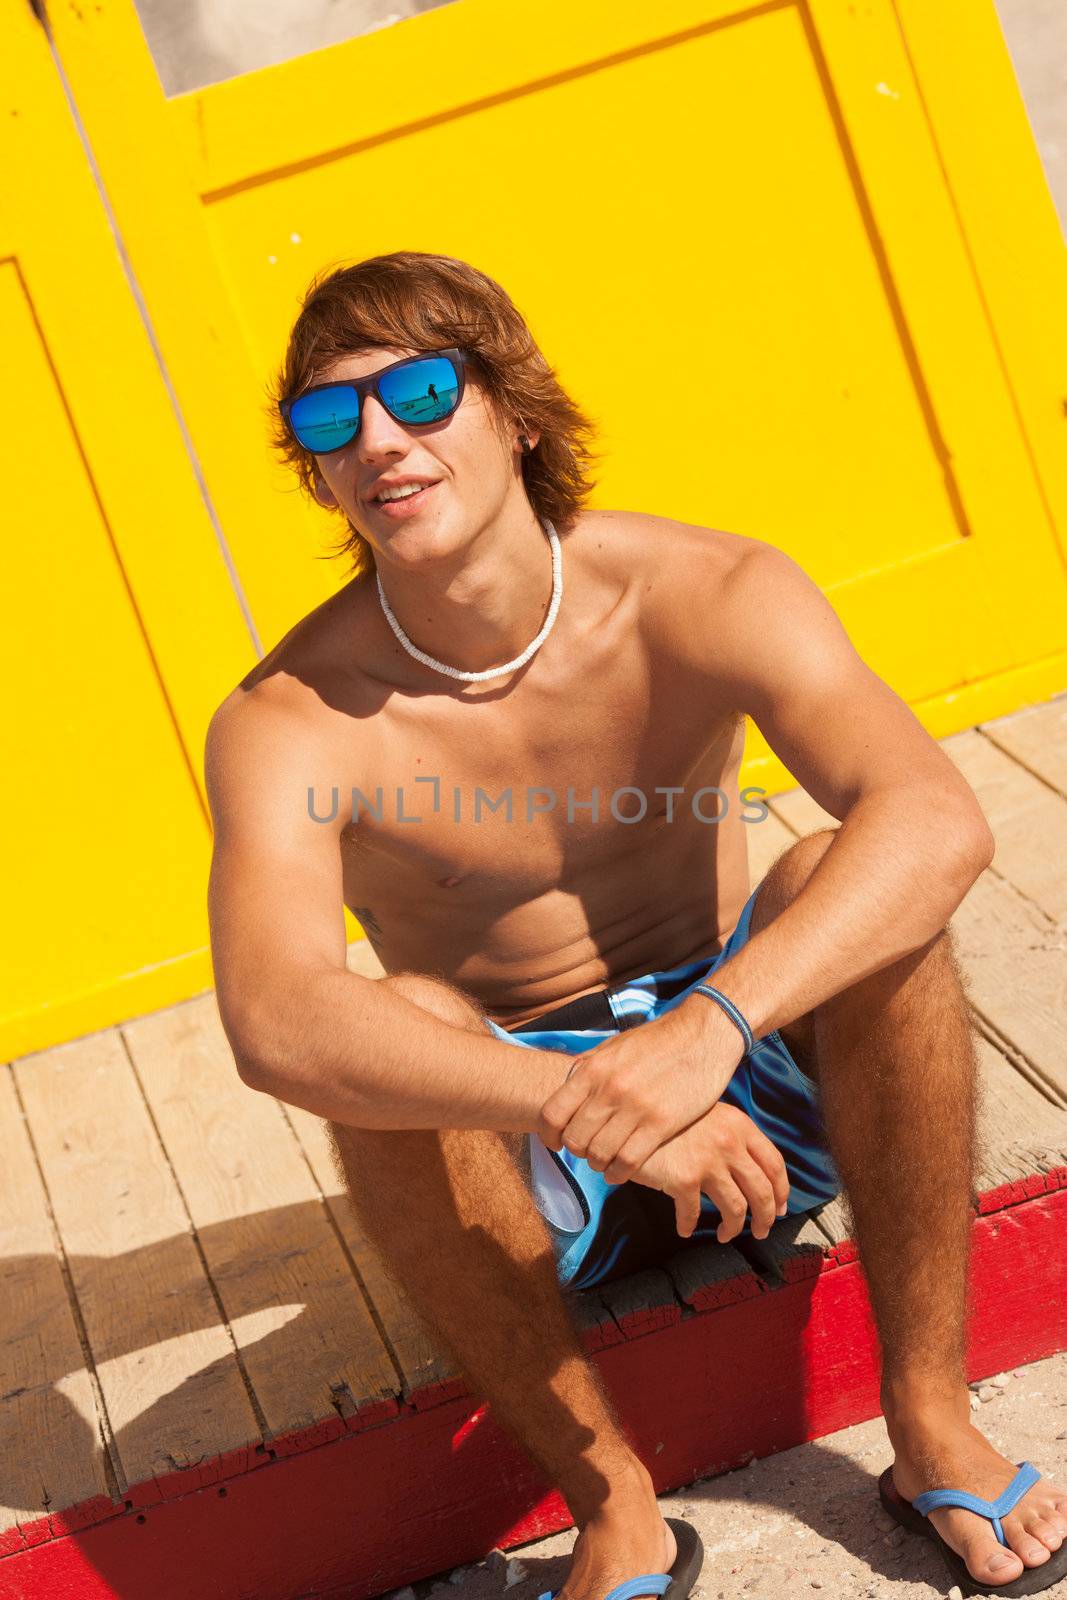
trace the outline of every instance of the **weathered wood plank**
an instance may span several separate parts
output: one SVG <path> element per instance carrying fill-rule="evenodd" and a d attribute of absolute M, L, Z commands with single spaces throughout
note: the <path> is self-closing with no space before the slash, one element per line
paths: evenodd
<path fill-rule="evenodd" d="M 774 797 L 768 803 L 772 812 L 779 819 L 799 838 L 821 829 L 839 827 L 838 821 L 827 812 L 803 789 L 798 788 Z"/>
<path fill-rule="evenodd" d="M 943 747 L 975 791 L 996 840 L 995 873 L 1008 880 L 1055 921 L 1067 919 L 1067 799 L 1052 790 L 984 736 L 972 730 L 942 740 Z"/>
<path fill-rule="evenodd" d="M 838 1259 L 847 1259 L 841 1255 L 840 1247 L 846 1242 L 853 1239 L 855 1232 L 846 1199 L 839 1195 L 808 1215 L 807 1226 L 797 1237 L 798 1244 L 815 1243 L 821 1236 L 834 1248 Z"/>
<path fill-rule="evenodd" d="M 953 918 L 971 1005 L 992 1029 L 1015 1048 L 1060 1105 L 1067 1105 L 1067 933 L 1004 880 L 987 871 L 976 883 Z"/>
<path fill-rule="evenodd" d="M 982 1193 L 1019 1182 L 1032 1175 L 1067 1166 L 1067 1110 L 1053 1104 L 1010 1063 L 987 1039 L 980 1037 L 976 1041 L 979 1066 L 979 1104 L 978 1135 L 980 1151 L 978 1191 Z"/>
<path fill-rule="evenodd" d="M 681 1319 L 682 1309 L 671 1278 L 663 1269 L 651 1267 L 610 1282 L 596 1285 L 597 1297 L 610 1309 L 616 1322 L 628 1340 L 673 1325 Z"/>
<path fill-rule="evenodd" d="M 318 1187 L 326 1201 L 371 1303 L 374 1307 L 401 1372 L 405 1399 L 431 1388 L 439 1397 L 442 1386 L 454 1384 L 459 1377 L 454 1363 L 446 1353 L 440 1351 L 406 1295 L 388 1271 L 377 1250 L 366 1237 L 349 1198 L 324 1121 L 300 1108 L 287 1106 L 285 1112 L 304 1151 Z"/>
<path fill-rule="evenodd" d="M 299 1147 L 277 1101 L 247 1087 L 239 1078 L 221 1024 L 213 993 L 125 1025 L 123 1032 L 138 1076 L 158 1128 L 270 1436 L 326 1420 L 335 1422 L 396 1395 L 398 1377 Z"/>
<path fill-rule="evenodd" d="M 0 1534 L 22 1522 L 36 1521 L 47 1513 L 108 1492 L 100 1419 L 63 1275 L 45 1195 L 9 1067 L 0 1067 L 0 1301 L 3 1306 L 3 1334 L 0 1350 Z"/>
<path fill-rule="evenodd" d="M 348 970 L 370 978 L 379 978 L 384 975 L 384 968 L 368 940 L 364 938 L 352 942 L 347 947 L 346 963 Z"/>
<path fill-rule="evenodd" d="M 748 1262 L 732 1243 L 706 1242 L 700 1241 L 686 1245 L 664 1262 L 663 1269 L 669 1277 L 679 1298 L 697 1311 L 709 1310 L 751 1298 L 763 1292 L 763 1284 Z"/>
<path fill-rule="evenodd" d="M 1067 797 L 1067 695 L 1062 695 L 1043 705 L 982 725 L 982 732 L 1003 750 L 1063 795 Z"/>
<path fill-rule="evenodd" d="M 970 730 L 947 738 L 941 743 L 977 793 L 997 840 L 996 869 L 1057 921 L 1067 915 L 1067 802 L 978 732 Z M 771 811 L 801 837 L 820 828 L 837 826 L 837 822 L 802 789 L 796 789 L 770 800 Z"/>
<path fill-rule="evenodd" d="M 596 1288 L 574 1290 L 569 1288 L 564 1291 L 564 1297 L 580 1341 L 587 1352 L 593 1352 L 625 1341 L 627 1336 L 620 1327 L 608 1306 Z"/>
<path fill-rule="evenodd" d="M 820 1226 L 821 1217 L 836 1206 L 843 1219 L 844 1211 L 839 1200 L 825 1204 L 815 1213 L 808 1213 L 776 1219 L 765 1239 L 747 1238 L 741 1247 L 746 1258 L 771 1277 L 788 1283 L 818 1275 L 824 1268 L 829 1246 L 850 1236 L 850 1230 L 838 1221 L 836 1235 Z"/>
<path fill-rule="evenodd" d="M 117 1033 L 112 1030 L 58 1046 L 13 1064 L 36 1144 L 115 1439 L 122 1488 L 260 1440 L 260 1430 L 235 1359 L 230 1332 L 221 1319 L 170 1170 Z"/>

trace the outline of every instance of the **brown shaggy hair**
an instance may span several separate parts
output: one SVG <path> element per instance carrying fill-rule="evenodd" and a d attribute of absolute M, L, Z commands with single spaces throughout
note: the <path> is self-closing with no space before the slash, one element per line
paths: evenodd
<path fill-rule="evenodd" d="M 595 485 L 587 470 L 600 453 L 591 449 L 596 426 L 565 392 L 506 291 L 491 278 L 459 259 L 417 251 L 400 251 L 371 258 L 312 280 L 290 334 L 286 355 L 270 389 L 271 443 L 282 460 L 295 470 L 304 491 L 313 498 L 314 456 L 294 441 L 278 411 L 279 402 L 312 386 L 335 358 L 377 347 L 428 351 L 453 346 L 464 348 L 476 358 L 468 373 L 485 390 L 502 430 L 517 415 L 527 432 L 540 431 L 539 443 L 520 461 L 527 495 L 538 518 L 549 518 L 561 535 L 569 529 Z M 351 555 L 353 574 L 374 570 L 373 548 L 343 512 L 349 532 L 331 555 Z"/>

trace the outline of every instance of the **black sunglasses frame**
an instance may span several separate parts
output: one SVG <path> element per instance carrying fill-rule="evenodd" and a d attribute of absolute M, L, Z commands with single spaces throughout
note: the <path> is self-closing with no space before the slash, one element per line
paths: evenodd
<path fill-rule="evenodd" d="M 372 393 L 389 415 L 406 427 L 432 427 L 448 420 L 459 408 L 465 391 L 465 369 L 473 360 L 470 353 L 458 347 L 419 352 L 415 355 L 400 359 L 357 380 L 334 380 L 314 385 L 302 391 L 300 395 L 281 401 L 279 410 L 289 432 L 301 449 L 310 450 L 298 438 L 292 423 L 290 414 L 292 406 L 307 395 L 327 389 L 342 388 L 355 392 L 359 410 L 357 425 L 351 436 L 342 444 L 327 450 L 309 451 L 317 456 L 333 454 L 348 447 L 358 435 L 362 426 L 365 396 Z M 380 392 L 379 383 L 386 374 L 420 361 L 440 357 L 451 358 L 455 367 L 458 381 L 456 399 L 450 411 L 443 416 L 424 423 L 415 423 L 405 418 L 397 417 Z"/>

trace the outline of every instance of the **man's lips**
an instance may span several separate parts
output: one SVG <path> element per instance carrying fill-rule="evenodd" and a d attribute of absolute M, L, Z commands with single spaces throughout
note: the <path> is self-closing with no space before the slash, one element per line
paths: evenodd
<path fill-rule="evenodd" d="M 375 509 L 395 518 L 416 510 L 421 507 L 437 484 L 432 482 L 413 494 L 406 495 L 401 498 L 382 501 L 375 498 L 371 502 Z"/>

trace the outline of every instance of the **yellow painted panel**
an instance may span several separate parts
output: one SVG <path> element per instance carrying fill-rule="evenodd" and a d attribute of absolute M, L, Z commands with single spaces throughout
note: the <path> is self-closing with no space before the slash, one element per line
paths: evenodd
<path fill-rule="evenodd" d="M 1061 225 L 994 5 L 966 0 L 894 0 L 927 114 L 996 337 L 1007 383 L 1022 420 L 1049 518 L 1067 560 L 1067 257 Z M 980 115 L 975 86 L 980 85 Z"/>
<path fill-rule="evenodd" d="M 1049 655 L 1067 644 L 1067 570 L 1036 466 L 1035 438 L 1027 436 L 958 199 L 949 186 L 944 155 L 932 133 L 923 81 L 915 72 L 933 64 L 910 45 L 891 5 L 842 6 L 835 0 L 811 0 L 813 27 L 860 189 L 866 195 L 883 249 L 887 281 L 896 284 L 906 331 L 933 398 L 946 471 L 958 487 L 967 524 L 981 550 L 1002 628 L 1019 663 Z M 970 100 L 956 110 L 972 120 L 999 120 L 1007 132 L 1012 118 L 1024 114 L 1019 100 L 1002 94 L 1003 80 L 976 74 L 970 85 Z M 998 223 L 1026 232 L 1043 220 L 1023 205 L 1012 218 L 998 217 Z M 975 151 L 956 147 L 956 171 L 979 160 Z M 1050 329 L 1063 320 L 1063 308 L 1049 303 Z"/>
<path fill-rule="evenodd" d="M 0 55 L 0 243 L 30 285 L 47 352 L 60 377 L 68 428 L 75 431 L 123 565 L 132 601 L 149 624 L 153 654 L 195 775 L 208 719 L 218 699 L 257 658 L 193 464 L 119 257 L 113 233 L 61 87 L 44 33 L 27 6 L 3 0 L 4 51 Z M 189 645 L 202 635 L 212 639 L 211 651 Z"/>
<path fill-rule="evenodd" d="M 2 0 L 4 49 L 0 57 L 0 327 L 7 375 L 0 410 L 6 452 L 3 650 L 5 787 L 0 820 L 5 844 L 4 919 L 0 937 L 0 1060 L 22 1055 L 209 988 L 205 891 L 209 838 L 200 767 L 206 723 L 220 698 L 256 656 L 212 520 L 43 30 L 29 6 Z"/>
<path fill-rule="evenodd" d="M 208 831 L 198 795 L 104 519 L 69 422 L 27 293 L 11 261 L 0 268 L 0 329 L 7 361 L 20 382 L 0 387 L 0 428 L 10 459 L 20 464 L 6 491 L 13 524 L 27 535 L 7 542 L 0 675 L 9 689 L 5 712 L 5 782 L 0 827 L 6 848 L 5 945 L 0 982 L 0 1018 L 21 1018 L 123 975 L 161 963 L 204 944 L 202 892 L 190 893 L 190 881 L 203 886 L 208 866 Z"/>
<path fill-rule="evenodd" d="M 325 549 L 322 521 L 301 507 L 288 482 L 271 472 L 266 448 L 263 401 L 204 230 L 201 204 L 189 185 L 186 154 L 169 136 L 165 101 L 131 0 L 102 0 L 90 7 L 51 8 L 50 20 L 126 251 L 221 531 L 234 560 L 264 649 L 335 586 L 334 572 L 316 559 Z M 188 741 L 198 760 L 206 717 L 255 657 L 225 569 L 213 571 L 204 541 L 204 506 L 193 507 L 177 481 L 179 463 L 195 489 L 174 413 L 157 369 L 149 379 L 131 333 L 140 313 L 125 283 L 121 309 L 114 299 L 118 255 L 84 153 L 78 145 L 43 33 L 25 0 L 0 0 L 6 36 L 23 47 L 0 58 L 0 87 L 21 110 L 0 138 L 21 137 L 18 162 L 0 162 L 4 178 L 19 184 L 18 211 L 36 225 L 24 248 L 43 245 L 31 275 L 35 283 L 49 279 L 67 298 L 48 296 L 52 320 L 68 315 L 72 338 L 81 324 L 86 388 L 81 427 L 109 468 L 105 490 L 124 502 L 113 522 L 132 580 L 152 589 L 153 635 L 175 647 L 168 675 L 184 655 L 186 674 L 211 676 L 207 693 L 190 701 L 198 712 Z M 64 186 L 64 208 L 37 214 L 40 193 Z M 78 293 L 71 293 L 71 241 L 77 241 Z M 136 417 L 140 447 L 132 450 L 123 422 Z M 117 393 L 110 409 L 96 397 L 100 386 Z M 189 644 L 198 631 L 213 647 Z M 158 412 L 162 402 L 170 413 L 166 428 Z"/>
<path fill-rule="evenodd" d="M 914 556 L 961 535 L 960 521 L 930 428 L 929 398 L 899 334 L 800 18 L 792 8 L 775 10 L 678 44 L 634 53 L 590 76 L 572 76 L 397 136 L 209 204 L 208 221 L 260 374 L 270 374 L 312 267 L 404 247 L 460 254 L 496 276 L 532 318 L 550 358 L 597 417 L 608 454 L 597 501 L 756 534 L 789 549 L 824 586 Z M 585 182 L 530 206 L 538 174 L 571 169 L 578 128 Z M 411 173 L 471 173 L 489 165 L 483 183 L 411 182 Z"/>

